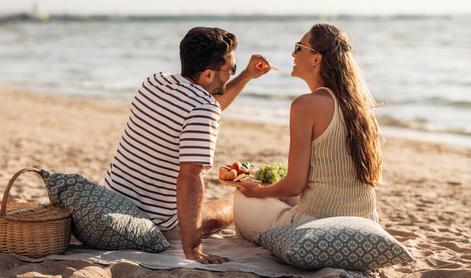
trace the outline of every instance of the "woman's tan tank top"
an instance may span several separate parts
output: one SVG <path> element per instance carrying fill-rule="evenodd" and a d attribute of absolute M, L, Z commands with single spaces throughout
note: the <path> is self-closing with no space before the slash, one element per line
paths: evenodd
<path fill-rule="evenodd" d="M 369 218 L 375 221 L 379 221 L 376 210 L 376 197 L 374 188 L 369 185 L 363 183 L 357 178 L 353 161 L 348 151 L 346 140 L 347 132 L 342 112 L 334 94 L 329 88 L 321 87 L 327 90 L 334 99 L 335 105 L 333 118 L 325 131 L 311 143 L 311 155 L 307 186 L 302 193 L 298 205 L 303 213 L 319 218 L 338 216 L 357 216 Z"/>

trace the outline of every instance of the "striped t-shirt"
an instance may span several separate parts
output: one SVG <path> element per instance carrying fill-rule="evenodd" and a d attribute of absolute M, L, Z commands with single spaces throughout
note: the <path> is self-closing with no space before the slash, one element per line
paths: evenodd
<path fill-rule="evenodd" d="M 119 193 L 131 199 L 161 230 L 166 231 L 175 227 L 178 223 L 176 197 L 176 185 L 181 162 L 189 162 L 202 164 L 205 170 L 212 166 L 221 112 L 219 104 L 207 91 L 198 85 L 194 84 L 177 74 L 159 73 L 145 79 L 132 102 L 129 117 L 115 155 L 109 167 L 105 180 L 106 188 Z"/>

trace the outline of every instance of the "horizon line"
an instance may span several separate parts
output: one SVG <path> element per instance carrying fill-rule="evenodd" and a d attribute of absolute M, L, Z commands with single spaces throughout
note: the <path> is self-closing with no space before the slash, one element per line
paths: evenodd
<path fill-rule="evenodd" d="M 407 13 L 402 12 L 390 13 L 359 13 L 351 12 L 353 13 L 342 12 L 320 13 L 261 13 L 257 12 L 251 13 L 243 12 L 245 13 L 118 13 L 120 12 L 105 13 L 57 12 L 50 13 L 44 12 L 39 12 L 36 14 L 24 11 L 22 12 L 0 12 L 0 16 L 18 16 L 27 15 L 32 16 L 45 14 L 49 16 L 53 16 L 62 17 L 66 16 L 75 17 L 157 17 L 162 18 L 195 17 L 224 18 L 231 17 L 235 18 L 244 17 L 319 17 L 327 17 L 331 16 L 336 17 L 400 17 L 429 17 L 452 16 L 462 16 L 471 15 L 471 12 L 465 12 L 461 13 L 455 12 L 427 13 L 419 13 L 415 12 Z"/>

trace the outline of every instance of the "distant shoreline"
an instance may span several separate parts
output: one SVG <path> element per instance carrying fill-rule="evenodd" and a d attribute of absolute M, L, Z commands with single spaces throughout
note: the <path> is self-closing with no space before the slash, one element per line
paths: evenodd
<path fill-rule="evenodd" d="M 471 134 L 460 131 L 429 130 L 420 126 L 420 121 L 416 122 L 412 122 L 398 120 L 385 115 L 378 115 L 377 117 L 386 136 L 396 137 L 401 138 L 405 136 L 406 138 L 421 141 L 427 141 L 436 143 L 455 144 L 463 147 L 467 147 L 471 148 Z M 123 102 L 128 103 L 133 95 L 133 93 L 119 96 L 108 94 L 90 94 L 75 92 L 65 93 L 59 89 L 32 88 L 12 85 L 0 82 L 0 88 L 6 88 L 13 91 L 22 91 L 52 95 L 70 96 L 77 97 L 82 97 L 86 99 L 95 99 L 109 101 Z M 250 122 L 266 124 L 289 125 L 289 118 L 288 113 L 284 118 L 258 115 L 242 115 L 238 112 L 232 111 L 231 106 L 226 110 L 224 114 L 226 118 L 245 120 Z M 251 96 L 260 97 L 250 92 L 243 92 L 243 96 Z M 285 100 L 292 101 L 288 95 Z"/>
<path fill-rule="evenodd" d="M 404 139 L 416 141 L 420 142 L 420 141 L 439 144 L 443 144 L 453 146 L 467 148 L 471 149 L 471 136 L 459 134 L 440 132 L 435 132 L 416 129 L 400 126 L 395 126 L 382 123 L 381 126 L 381 130 L 386 138 Z M 130 100 L 126 98 L 107 98 L 103 96 L 93 95 L 63 94 L 56 92 L 40 91 L 30 90 L 22 88 L 16 88 L 0 84 L 0 90 L 12 92 L 18 92 L 23 93 L 55 96 L 72 97 L 87 100 L 98 100 L 120 104 L 128 104 Z M 284 122 L 278 118 L 271 118 L 260 116 L 242 115 L 238 113 L 231 111 L 231 107 L 227 110 L 223 112 L 223 119 L 234 120 L 240 120 L 257 124 L 264 124 L 284 126 L 289 126 L 289 118 L 286 118 Z"/>
<path fill-rule="evenodd" d="M 458 147 L 462 147 L 471 149 L 471 136 L 440 132 L 436 132 L 417 130 L 411 128 L 399 127 L 381 124 L 381 131 L 386 138 L 404 139 L 408 140 L 419 141 L 439 144 L 443 144 Z M 275 120 L 261 119 L 248 116 L 235 115 L 234 113 L 227 113 L 222 117 L 233 120 L 242 120 L 257 123 L 280 125 L 287 125 L 288 119 L 287 119 L 286 123 Z"/>
<path fill-rule="evenodd" d="M 77 21 L 81 22 L 86 21 L 175 21 L 189 21 L 202 20 L 217 21 L 222 20 L 245 21 L 268 21 L 272 20 L 277 21 L 281 21 L 328 20 L 348 20 L 353 19 L 376 20 L 380 19 L 391 20 L 415 20 L 441 18 L 441 19 L 461 17 L 465 18 L 470 16 L 470 14 L 447 13 L 439 14 L 345 14 L 340 13 L 336 14 L 265 14 L 261 13 L 245 14 L 145 14 L 91 14 L 87 15 L 78 13 L 41 13 L 35 14 L 24 12 L 6 13 L 0 14 L 0 23 L 17 22 L 67 21 L 73 22 Z"/>

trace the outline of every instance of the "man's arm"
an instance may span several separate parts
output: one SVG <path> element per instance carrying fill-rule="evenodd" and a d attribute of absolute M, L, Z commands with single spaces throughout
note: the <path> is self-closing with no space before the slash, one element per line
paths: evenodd
<path fill-rule="evenodd" d="M 267 73 L 271 68 L 269 62 L 265 58 L 260 55 L 252 55 L 246 69 L 241 72 L 238 76 L 227 83 L 224 95 L 214 96 L 219 103 L 222 110 L 228 107 L 232 102 L 240 93 L 246 85 L 250 80 L 255 79 Z"/>
<path fill-rule="evenodd" d="M 180 172 L 177 181 L 177 211 L 178 215 L 182 246 L 186 258 L 192 260 L 205 264 L 223 263 L 229 260 L 227 258 L 205 253 L 201 241 L 202 214 L 203 198 L 203 189 L 204 187 L 202 175 L 202 164 L 182 163 L 180 166 Z"/>

